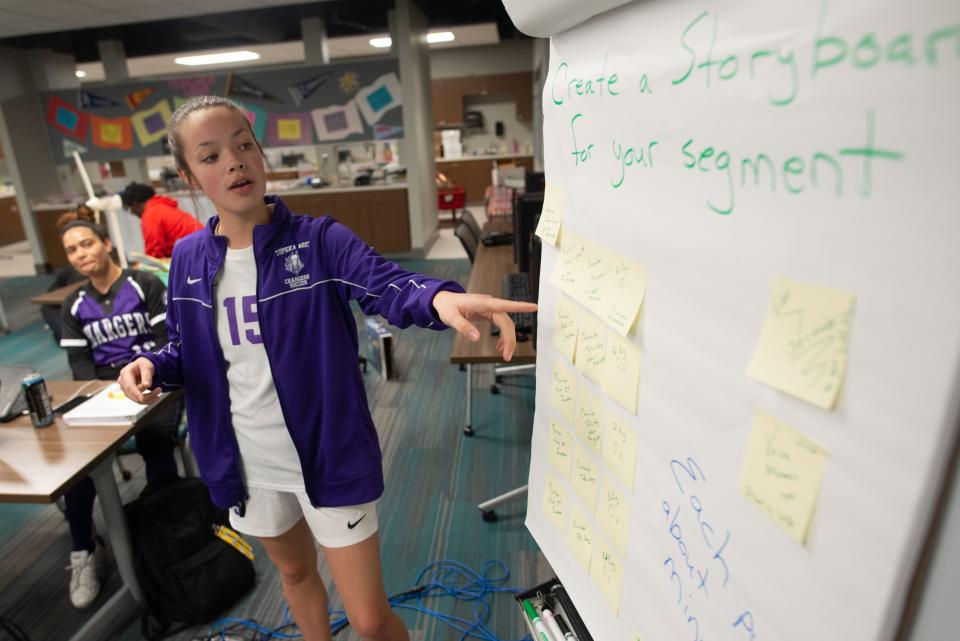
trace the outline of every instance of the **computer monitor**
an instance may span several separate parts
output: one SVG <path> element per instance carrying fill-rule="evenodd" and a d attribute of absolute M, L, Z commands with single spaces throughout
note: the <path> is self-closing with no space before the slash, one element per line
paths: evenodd
<path fill-rule="evenodd" d="M 533 233 L 531 237 L 529 256 L 529 289 L 533 303 L 539 301 L 539 291 L 541 248 L 541 239 Z M 537 340 L 537 316 L 535 314 L 533 320 L 532 334 L 533 346 L 536 350 Z"/>
<path fill-rule="evenodd" d="M 515 195 L 513 212 L 514 258 L 518 272 L 530 272 L 530 244 L 536 228 L 536 224 L 543 206 L 544 192 L 525 192 Z"/>
<path fill-rule="evenodd" d="M 544 172 L 527 172 L 525 175 L 525 192 L 541 192 L 545 191 L 545 176 Z"/>

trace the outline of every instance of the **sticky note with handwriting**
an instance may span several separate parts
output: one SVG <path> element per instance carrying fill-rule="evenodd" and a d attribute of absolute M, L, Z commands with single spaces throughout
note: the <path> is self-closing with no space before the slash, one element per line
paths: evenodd
<path fill-rule="evenodd" d="M 575 409 L 574 427 L 575 431 L 598 455 L 601 451 L 602 427 L 604 412 L 604 405 L 600 397 L 593 393 L 589 384 L 581 383 L 579 387 Z"/>
<path fill-rule="evenodd" d="M 829 411 L 834 407 L 843 384 L 848 354 L 849 337 L 856 296 L 845 292 L 777 277 L 773 280 L 760 336 L 746 375 Z"/>
<path fill-rule="evenodd" d="M 591 380 L 599 384 L 603 381 L 604 367 L 605 368 L 608 331 L 605 325 L 591 313 L 582 309 L 578 319 L 578 335 L 574 362 L 578 370 L 582 372 Z"/>
<path fill-rule="evenodd" d="M 752 432 L 748 442 L 746 456 L 741 473 L 740 492 L 800 544 L 805 542 L 816 506 L 827 455 L 824 448 L 784 422 L 757 408 L 755 412 Z"/>
<path fill-rule="evenodd" d="M 548 458 L 563 478 L 569 479 L 572 462 L 572 442 L 573 438 L 571 432 L 562 426 L 558 420 L 551 418 L 549 428 Z"/>
<path fill-rule="evenodd" d="M 599 473 L 596 465 L 586 449 L 577 444 L 574 450 L 574 458 L 572 472 L 572 483 L 574 491 L 586 505 L 592 514 L 596 511 L 597 499 L 597 491 L 599 483 Z"/>
<path fill-rule="evenodd" d="M 633 414 L 637 414 L 637 404 L 639 387 L 641 351 L 630 339 L 610 332 L 608 338 L 606 352 L 605 365 L 602 381 L 602 388 L 616 403 Z"/>
<path fill-rule="evenodd" d="M 596 513 L 599 525 L 610 538 L 621 556 L 625 556 L 628 544 L 631 509 L 626 497 L 620 492 L 610 478 L 604 477 L 601 483 Z"/>
<path fill-rule="evenodd" d="M 583 568 L 585 572 L 589 572 L 593 542 L 595 535 L 589 518 L 577 506 L 575 501 L 570 503 L 570 528 L 567 535 L 567 543 L 576 558 Z"/>
<path fill-rule="evenodd" d="M 545 192 L 542 210 L 536 231 L 536 235 L 552 245 L 556 246 L 560 234 L 565 203 L 565 193 L 563 189 L 554 183 L 548 181 L 545 185 Z"/>
<path fill-rule="evenodd" d="M 578 319 L 580 312 L 575 302 L 566 295 L 561 293 L 557 298 L 557 302 L 553 340 L 554 347 L 568 360 L 573 363 L 578 334 Z"/>
<path fill-rule="evenodd" d="M 560 241 L 560 254 L 550 280 L 551 284 L 576 299 L 578 293 L 586 277 L 585 265 L 586 249 L 586 240 L 568 230 L 562 234 Z"/>
<path fill-rule="evenodd" d="M 576 399 L 576 381 L 575 374 L 567 367 L 559 362 L 555 362 L 552 373 L 551 382 L 551 393 L 550 402 L 553 409 L 569 423 L 574 423 L 574 411 Z"/>
<path fill-rule="evenodd" d="M 623 422 L 614 410 L 607 410 L 605 425 L 602 438 L 602 460 L 620 479 L 631 492 L 634 488 L 638 438 L 635 429 Z"/>
<path fill-rule="evenodd" d="M 623 562 L 611 548 L 598 536 L 594 542 L 591 558 L 590 576 L 604 597 L 613 614 L 618 617 L 623 584 L 624 572 Z"/>
<path fill-rule="evenodd" d="M 609 279 L 609 273 L 615 260 L 604 247 L 588 240 L 584 240 L 583 274 L 579 284 L 579 288 L 574 297 L 579 302 L 596 313 L 599 317 L 604 317 L 609 306 L 612 293 L 607 291 Z"/>
<path fill-rule="evenodd" d="M 647 272 L 646 267 L 637 262 L 618 255 L 611 255 L 603 288 L 607 300 L 602 317 L 620 336 L 627 336 L 638 316 L 645 297 L 647 282 Z"/>
<path fill-rule="evenodd" d="M 543 511 L 548 521 L 562 534 L 564 530 L 565 522 L 566 505 L 567 505 L 566 491 L 561 483 L 552 474 L 548 474 L 545 480 L 543 503 Z"/>

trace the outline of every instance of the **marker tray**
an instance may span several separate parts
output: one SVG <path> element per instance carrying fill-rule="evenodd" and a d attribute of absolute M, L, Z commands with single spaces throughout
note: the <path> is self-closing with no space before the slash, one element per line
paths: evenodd
<path fill-rule="evenodd" d="M 579 641 L 594 641 L 579 615 L 572 601 L 560 581 L 556 577 L 517 595 L 515 599 L 523 620 L 532 638 L 536 641 L 540 641 L 531 623 L 523 610 L 523 600 L 529 600 L 538 613 L 545 605 L 555 612 L 559 612 Z"/>

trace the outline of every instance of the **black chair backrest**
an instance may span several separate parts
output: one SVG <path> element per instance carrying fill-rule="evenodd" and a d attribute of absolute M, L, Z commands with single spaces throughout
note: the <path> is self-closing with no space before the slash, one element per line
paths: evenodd
<path fill-rule="evenodd" d="M 471 263 L 473 263 L 475 258 L 477 246 L 477 240 L 467 224 L 461 221 L 456 227 L 454 231 L 455 234 L 459 239 L 463 247 L 466 252 Z"/>
<path fill-rule="evenodd" d="M 464 209 L 461 217 L 463 222 L 467 224 L 477 242 L 481 241 L 481 229 L 475 217 L 469 209 Z"/>

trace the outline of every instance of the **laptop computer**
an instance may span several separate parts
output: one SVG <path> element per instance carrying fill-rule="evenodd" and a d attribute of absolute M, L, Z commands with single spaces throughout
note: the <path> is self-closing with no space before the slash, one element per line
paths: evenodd
<path fill-rule="evenodd" d="M 27 408 L 26 400 L 22 390 L 21 383 L 25 377 L 35 372 L 35 368 L 27 365 L 13 364 L 0 364 L 0 422 L 7 422 L 20 416 Z"/>

